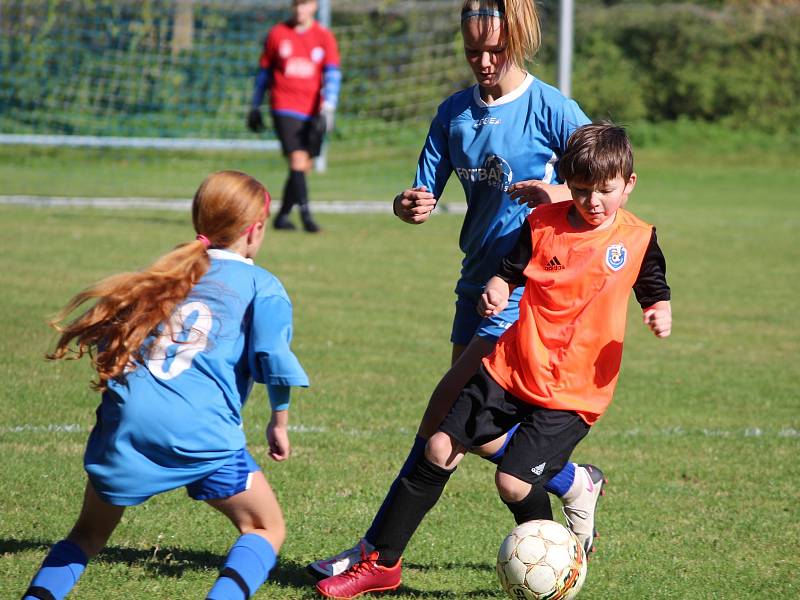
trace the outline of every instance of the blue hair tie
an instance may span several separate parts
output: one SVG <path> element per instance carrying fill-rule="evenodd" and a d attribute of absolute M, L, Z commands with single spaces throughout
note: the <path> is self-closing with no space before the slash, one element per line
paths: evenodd
<path fill-rule="evenodd" d="M 499 10 L 495 9 L 481 9 L 477 10 L 474 10 L 463 13 L 461 17 L 461 23 L 463 23 L 467 20 L 471 18 L 478 17 L 493 17 L 504 18 L 504 13 Z"/>

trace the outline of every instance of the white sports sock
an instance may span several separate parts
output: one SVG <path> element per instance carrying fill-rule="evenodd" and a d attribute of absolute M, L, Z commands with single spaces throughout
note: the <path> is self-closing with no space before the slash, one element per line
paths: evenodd
<path fill-rule="evenodd" d="M 578 497 L 584 490 L 586 486 L 586 478 L 588 474 L 585 468 L 575 464 L 575 475 L 572 484 L 565 494 L 561 498 L 562 502 L 568 505 Z"/>

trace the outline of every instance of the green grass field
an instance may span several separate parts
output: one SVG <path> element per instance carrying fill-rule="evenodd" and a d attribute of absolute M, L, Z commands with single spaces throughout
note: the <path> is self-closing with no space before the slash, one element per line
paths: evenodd
<path fill-rule="evenodd" d="M 800 492 L 797 483 L 800 472 L 800 336 L 795 307 L 799 295 L 800 169 L 796 155 L 781 151 L 648 148 L 638 154 L 639 183 L 628 208 L 657 225 L 673 292 L 673 337 L 659 341 L 643 327 L 632 301 L 623 371 L 613 405 L 576 452 L 575 459 L 601 465 L 612 482 L 599 510 L 600 538 L 581 599 L 800 598 Z M 457 276 L 459 216 L 444 215 L 412 228 L 387 215 L 321 215 L 322 235 L 271 232 L 257 261 L 281 277 L 295 303 L 295 349 L 313 380 L 313 388 L 295 393 L 292 410 L 294 456 L 284 464 L 267 462 L 263 433 L 269 407 L 260 389 L 244 411 L 250 446 L 277 492 L 290 530 L 279 565 L 256 599 L 302 599 L 316 596 L 303 570 L 307 562 L 349 546 L 363 533 L 407 451 L 430 391 L 448 366 L 452 289 Z M 187 215 L 166 211 L 0 207 L 2 227 L 0 336 L 0 598 L 18 598 L 51 544 L 65 535 L 77 514 L 84 484 L 81 456 L 97 399 L 89 389 L 87 363 L 48 363 L 41 358 L 55 339 L 44 320 L 81 287 L 115 271 L 138 268 L 193 234 Z M 178 490 L 127 511 L 107 550 L 93 561 L 71 597 L 88 599 L 203 598 L 236 532 L 222 516 Z M 503 598 L 494 574 L 495 551 L 514 523 L 495 493 L 491 465 L 471 456 L 463 464 L 407 550 L 403 585 L 391 598 L 466 599 Z M 261 158 L 247 156 L 27 150 L 0 148 L 0 194 L 189 197 L 206 172 L 229 166 L 259 173 Z M 398 150 L 363 164 L 349 162 L 311 180 L 315 199 L 388 199 L 411 178 L 417 150 Z M 282 166 L 275 160 L 264 178 L 272 188 L 279 188 Z"/>

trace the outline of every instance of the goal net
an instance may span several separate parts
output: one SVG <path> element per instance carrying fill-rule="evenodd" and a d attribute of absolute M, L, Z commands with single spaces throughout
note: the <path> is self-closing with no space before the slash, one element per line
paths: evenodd
<path fill-rule="evenodd" d="M 76 145 L 107 145 L 208 148 L 277 148 L 274 134 L 255 135 L 244 127 L 260 51 L 267 29 L 288 16 L 288 0 L 0 0 L 0 141 Z M 387 143 L 407 135 L 419 143 L 439 101 L 471 81 L 461 53 L 457 18 L 460 0 L 368 1 L 334 0 L 331 21 L 342 53 L 343 80 L 334 141 Z"/>

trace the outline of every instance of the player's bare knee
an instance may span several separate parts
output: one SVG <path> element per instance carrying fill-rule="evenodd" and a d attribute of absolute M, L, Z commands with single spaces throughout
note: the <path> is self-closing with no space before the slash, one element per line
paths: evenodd
<path fill-rule="evenodd" d="M 310 170 L 312 166 L 312 162 L 308 153 L 303 151 L 294 151 L 289 156 L 289 161 L 290 169 L 294 171 L 301 171 L 306 172 Z"/>
<path fill-rule="evenodd" d="M 495 476 L 495 483 L 501 498 L 506 502 L 518 502 L 526 498 L 530 493 L 533 486 L 531 484 L 509 474 L 497 470 Z"/>
<path fill-rule="evenodd" d="M 438 430 L 429 440 L 426 446 L 425 455 L 428 460 L 433 463 L 442 468 L 451 469 L 457 465 L 466 449 L 448 434 Z"/>

